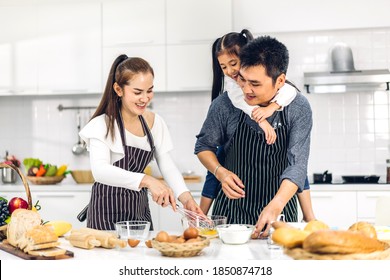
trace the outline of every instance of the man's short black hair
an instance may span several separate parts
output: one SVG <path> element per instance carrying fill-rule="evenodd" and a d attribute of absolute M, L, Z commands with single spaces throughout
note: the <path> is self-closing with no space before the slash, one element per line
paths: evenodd
<path fill-rule="evenodd" d="M 265 67 L 267 75 L 273 79 L 275 83 L 277 78 L 282 74 L 286 74 L 288 66 L 289 60 L 289 54 L 287 49 L 285 45 L 276 39 L 269 36 L 260 36 L 251 41 L 241 49 L 239 57 L 240 56 L 241 68 L 247 68 L 260 65 Z"/>

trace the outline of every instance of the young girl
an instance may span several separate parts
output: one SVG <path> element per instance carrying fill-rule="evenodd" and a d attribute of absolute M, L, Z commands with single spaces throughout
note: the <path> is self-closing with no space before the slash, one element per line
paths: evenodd
<path fill-rule="evenodd" d="M 103 96 L 99 105 L 91 120 L 79 134 L 87 144 L 90 155 L 91 170 L 95 179 L 87 214 L 87 227 L 103 230 L 114 230 L 116 222 L 127 220 L 140 220 L 152 222 L 148 201 L 148 191 L 156 203 L 164 207 L 171 205 L 175 209 L 176 205 L 174 193 L 185 208 L 198 213 L 202 213 L 186 186 L 180 172 L 171 159 L 169 152 L 172 148 L 172 141 L 165 122 L 159 115 L 147 110 L 147 106 L 154 97 L 153 86 L 154 73 L 149 63 L 141 58 L 129 58 L 125 55 L 121 55 L 114 62 L 111 68 Z M 151 176 L 143 174 L 145 168 L 154 157 L 165 180 L 173 189 Z"/>
<path fill-rule="evenodd" d="M 251 106 L 244 101 L 241 89 L 237 83 L 240 67 L 239 50 L 254 38 L 248 30 L 244 29 L 240 33 L 234 32 L 229 33 L 218 39 L 214 42 L 212 49 L 213 71 L 212 101 L 225 91 L 227 91 L 228 95 L 234 106 L 242 110 L 256 121 L 263 130 L 268 144 L 273 144 L 276 140 L 276 135 L 274 129 L 266 119 L 270 116 L 277 110 L 281 110 L 292 102 L 296 95 L 297 88 L 288 82 L 281 88 L 276 96 L 272 99 L 267 107 Z M 217 170 L 213 174 L 208 172 L 202 192 L 200 207 L 203 212 L 207 214 L 213 201 L 220 189 L 220 184 L 214 175 Z M 297 195 L 300 203 L 303 214 L 303 220 L 308 221 L 315 219 L 312 207 L 308 181 L 306 178 L 305 191 Z M 222 165 L 224 160 L 223 147 L 219 147 L 217 151 L 218 159 Z"/>

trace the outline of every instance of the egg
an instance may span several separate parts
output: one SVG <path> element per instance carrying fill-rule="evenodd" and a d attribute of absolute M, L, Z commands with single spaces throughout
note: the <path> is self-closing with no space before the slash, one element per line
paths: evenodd
<path fill-rule="evenodd" d="M 145 244 L 148 248 L 152 248 L 152 244 L 151 240 L 147 240 L 146 239 Z"/>
<path fill-rule="evenodd" d="M 138 246 L 138 245 L 140 242 L 140 240 L 132 239 L 128 239 L 128 243 L 130 247 L 134 248 L 134 247 Z"/>
<path fill-rule="evenodd" d="M 161 232 L 158 232 L 155 238 L 156 241 L 161 242 L 168 242 L 169 240 L 169 235 L 168 233 L 164 231 L 159 231 Z"/>
<path fill-rule="evenodd" d="M 168 240 L 168 242 L 173 242 L 179 237 L 176 235 L 169 235 Z"/>
<path fill-rule="evenodd" d="M 198 230 L 196 228 L 190 227 L 186 229 L 183 233 L 184 239 L 189 240 L 187 239 L 197 238 L 199 234 Z"/>

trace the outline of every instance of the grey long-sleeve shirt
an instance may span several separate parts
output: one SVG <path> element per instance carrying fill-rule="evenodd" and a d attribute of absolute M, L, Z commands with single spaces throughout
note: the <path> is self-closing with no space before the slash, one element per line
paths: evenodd
<path fill-rule="evenodd" d="M 288 179 L 296 184 L 301 192 L 304 187 L 304 183 L 307 176 L 307 167 L 310 148 L 310 135 L 312 127 L 312 113 L 310 105 L 307 99 L 299 92 L 296 97 L 289 106 L 284 108 L 287 117 L 286 120 L 288 128 L 288 141 L 287 156 L 289 164 L 281 175 L 280 180 Z M 195 154 L 204 151 L 211 151 L 216 152 L 217 147 L 223 145 L 226 152 L 233 138 L 238 123 L 241 110 L 235 107 L 231 102 L 227 94 L 225 93 L 214 100 L 210 106 L 208 113 L 200 132 L 197 136 L 197 140 L 195 146 Z M 276 112 L 267 119 L 273 127 L 277 126 L 280 120 L 280 115 Z M 247 116 L 246 121 L 252 128 L 262 133 L 264 133 L 257 123 Z"/>

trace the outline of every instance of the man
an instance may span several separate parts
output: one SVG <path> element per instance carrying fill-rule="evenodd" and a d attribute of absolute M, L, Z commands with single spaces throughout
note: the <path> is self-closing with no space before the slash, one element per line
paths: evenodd
<path fill-rule="evenodd" d="M 228 223 L 237 223 L 256 224 L 256 233 L 261 237 L 267 236 L 272 222 L 276 220 L 279 214 L 284 214 L 287 222 L 297 222 L 297 203 L 295 193 L 302 192 L 307 172 L 307 165 L 310 147 L 310 134 L 312 126 L 312 114 L 310 106 L 306 98 L 299 93 L 289 106 L 275 113 L 267 119 L 275 129 L 277 136 L 276 144 L 270 145 L 266 143 L 264 133 L 259 127 L 256 122 L 249 118 L 245 113 L 233 106 L 226 92 L 214 100 L 210 107 L 207 117 L 200 132 L 197 136 L 195 152 L 202 163 L 220 181 L 222 189 L 215 200 L 213 214 L 228 216 Z M 266 106 L 284 84 L 286 79 L 289 57 L 287 48 L 277 40 L 268 36 L 263 36 L 253 40 L 241 49 L 240 56 L 241 65 L 239 77 L 239 83 L 244 93 L 244 99 L 250 105 Z M 224 166 L 219 163 L 215 155 L 216 147 L 223 145 L 226 156 Z"/>

